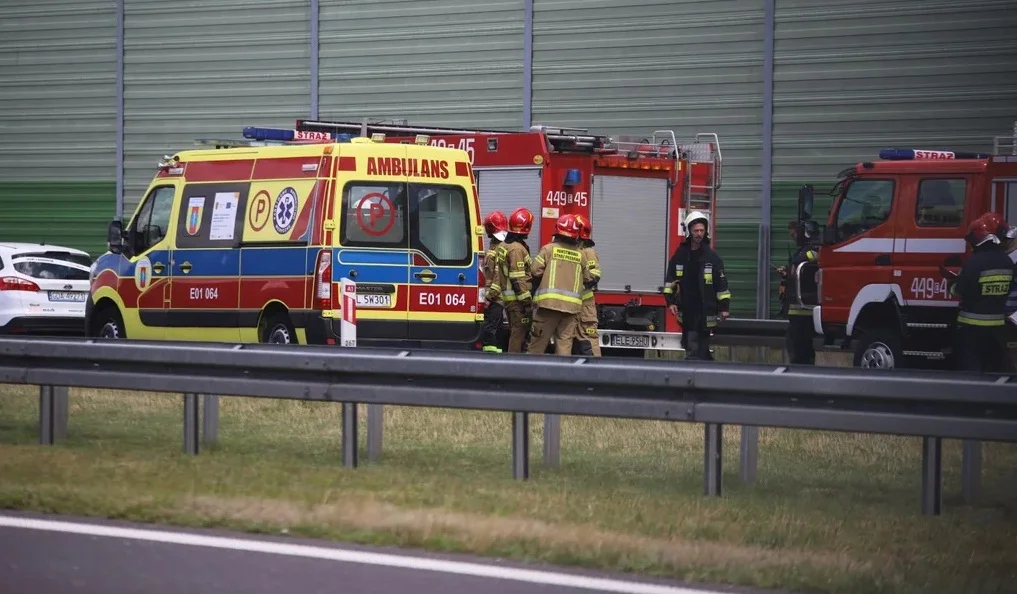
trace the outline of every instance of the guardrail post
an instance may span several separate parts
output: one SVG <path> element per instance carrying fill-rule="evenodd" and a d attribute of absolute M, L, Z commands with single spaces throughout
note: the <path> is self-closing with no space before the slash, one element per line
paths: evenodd
<path fill-rule="evenodd" d="M 940 515 L 942 511 L 942 440 L 938 437 L 923 437 L 922 468 L 922 515 Z"/>
<path fill-rule="evenodd" d="M 525 412 L 514 412 L 512 420 L 512 450 L 513 478 L 517 480 L 525 480 L 529 478 L 529 414 Z"/>
<path fill-rule="evenodd" d="M 184 393 L 183 398 L 183 452 L 188 455 L 197 455 L 199 452 L 199 405 L 198 394 L 190 393 Z"/>
<path fill-rule="evenodd" d="M 722 489 L 722 447 L 723 425 L 714 423 L 707 423 L 705 427 L 705 444 L 704 491 L 706 496 L 720 496 Z"/>
<path fill-rule="evenodd" d="M 39 444 L 44 445 L 54 445 L 58 440 L 66 439 L 69 411 L 69 388 L 65 386 L 40 385 L 39 390 Z"/>
<path fill-rule="evenodd" d="M 367 404 L 367 451 L 368 459 L 372 461 L 377 461 L 380 457 L 382 452 L 383 436 L 383 405 L 377 404 Z"/>
<path fill-rule="evenodd" d="M 545 465 L 551 467 L 557 467 L 560 463 L 560 452 L 561 418 L 559 414 L 545 414 L 544 419 L 543 452 Z"/>
<path fill-rule="evenodd" d="M 357 403 L 353 403 L 343 402 L 342 407 L 342 455 L 343 465 L 347 468 L 356 468 L 358 464 L 358 416 Z"/>
<path fill-rule="evenodd" d="M 203 394 L 202 426 L 202 434 L 203 440 L 206 445 L 215 444 L 218 440 L 219 418 L 220 405 L 219 396 L 212 394 Z"/>
<path fill-rule="evenodd" d="M 964 501 L 968 504 L 972 504 L 976 503 L 980 496 L 980 492 L 982 468 L 982 442 L 974 440 L 963 440 L 962 461 L 962 490 Z"/>

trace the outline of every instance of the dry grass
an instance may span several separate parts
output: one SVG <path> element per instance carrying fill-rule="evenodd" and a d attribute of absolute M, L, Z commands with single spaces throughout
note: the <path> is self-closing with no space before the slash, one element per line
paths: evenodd
<path fill-rule="evenodd" d="M 50 449 L 36 446 L 37 389 L 0 385 L 0 506 L 196 525 L 210 525 L 483 554 L 665 575 L 694 580 L 826 592 L 1005 592 L 1017 577 L 1017 448 L 994 444 L 985 446 L 983 500 L 977 507 L 962 506 L 959 500 L 959 443 L 944 445 L 945 515 L 934 519 L 919 515 L 920 439 L 764 429 L 760 433 L 759 482 L 748 487 L 737 480 L 738 427 L 725 427 L 723 498 L 702 497 L 702 428 L 686 424 L 568 417 L 562 420 L 562 467 L 548 470 L 540 463 L 542 418 L 534 414 L 531 481 L 512 481 L 508 414 L 391 407 L 385 409 L 385 448 L 382 461 L 351 471 L 340 468 L 340 407 L 334 404 L 223 398 L 219 445 L 192 459 L 181 454 L 180 396 L 164 394 L 134 394 L 72 389 L 68 441 Z"/>

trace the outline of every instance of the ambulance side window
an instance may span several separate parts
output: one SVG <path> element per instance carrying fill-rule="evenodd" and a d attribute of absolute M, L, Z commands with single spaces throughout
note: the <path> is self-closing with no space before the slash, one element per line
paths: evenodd
<path fill-rule="evenodd" d="M 472 261 L 472 254 L 470 249 L 471 233 L 467 196 L 461 187 L 450 185 L 425 184 L 409 183 L 411 225 L 411 248 L 420 250 L 438 265 L 469 265 Z"/>
<path fill-rule="evenodd" d="M 161 186 L 153 190 L 149 195 L 133 221 L 129 234 L 132 255 L 140 255 L 164 239 L 167 234 L 175 191 L 174 186 Z"/>
<path fill-rule="evenodd" d="M 847 188 L 839 204 L 835 220 L 836 241 L 841 242 L 881 225 L 889 219 L 892 209 L 895 184 L 893 180 L 870 179 L 859 179 L 852 182 Z"/>
<path fill-rule="evenodd" d="M 405 184 L 378 182 L 350 182 L 344 188 L 342 198 L 342 241 L 343 245 L 357 247 L 406 247 L 407 241 L 405 233 L 406 205 Z"/>
<path fill-rule="evenodd" d="M 955 228 L 961 226 L 963 220 L 966 192 L 966 179 L 924 179 L 919 182 L 915 216 L 916 225 L 920 227 L 934 227 Z"/>

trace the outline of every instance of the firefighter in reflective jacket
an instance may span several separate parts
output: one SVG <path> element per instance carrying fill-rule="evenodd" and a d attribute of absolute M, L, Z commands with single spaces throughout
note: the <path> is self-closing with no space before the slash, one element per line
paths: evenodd
<path fill-rule="evenodd" d="M 1013 277 L 1013 264 L 1007 254 L 1002 250 L 1001 241 L 997 234 L 1001 226 L 991 218 L 994 213 L 986 213 L 970 224 L 967 239 L 973 247 L 973 252 L 950 287 L 950 293 L 960 298 L 959 310 L 957 318 L 954 352 L 959 369 L 971 371 L 1002 371 L 1006 366 L 1004 359 L 1006 303 Z"/>
<path fill-rule="evenodd" d="M 682 326 L 681 344 L 686 351 L 686 359 L 699 359 L 712 360 L 710 349 L 710 333 L 717 323 L 717 317 L 727 318 L 729 314 L 730 294 L 722 260 L 718 254 L 710 248 L 710 239 L 707 233 L 708 217 L 700 211 L 692 211 L 685 219 L 686 238 L 671 257 L 667 265 L 664 292 L 671 313 L 677 316 Z"/>
<path fill-rule="evenodd" d="M 531 229 L 534 218 L 533 214 L 526 208 L 518 208 L 508 218 L 508 231 L 504 243 L 497 248 L 498 259 L 502 268 L 502 274 L 508 283 L 502 287 L 505 306 L 508 317 L 509 330 L 508 353 L 522 353 L 531 324 L 532 301 L 530 268 L 532 264 L 529 247 L 525 241 Z"/>
<path fill-rule="evenodd" d="M 598 257 L 594 247 L 595 243 L 592 239 L 592 223 L 585 217 L 581 215 L 575 215 L 580 228 L 580 247 L 587 259 L 587 268 L 594 279 L 593 284 L 585 289 L 582 296 L 583 304 L 579 315 L 577 335 L 571 353 L 581 355 L 600 357 L 601 351 L 598 330 L 598 315 L 594 292 L 597 284 L 601 278 L 601 270 Z"/>
<path fill-rule="evenodd" d="M 788 324 L 786 338 L 786 344 L 791 364 L 815 364 L 815 353 L 813 345 L 814 328 L 812 320 L 813 307 L 799 304 L 801 297 L 792 286 L 787 299 Z M 803 221 L 795 236 L 799 246 L 795 253 L 789 258 L 786 270 L 789 274 L 788 279 L 794 282 L 793 270 L 800 264 L 806 262 L 814 262 L 818 256 L 812 244 L 812 240 L 817 230 L 813 221 Z"/>
<path fill-rule="evenodd" d="M 530 341 L 527 352 L 531 354 L 545 353 L 552 336 L 555 340 L 555 353 L 559 355 L 570 355 L 579 325 L 579 314 L 583 306 L 583 291 L 594 285 L 596 280 L 589 270 L 588 259 L 580 247 L 580 226 L 574 214 L 561 215 L 556 223 L 555 234 L 551 242 L 542 246 L 534 259 L 531 270 L 536 290 L 533 298 L 534 310 Z"/>
<path fill-rule="evenodd" d="M 502 211 L 494 211 L 487 216 L 484 221 L 484 227 L 489 239 L 489 247 L 486 253 L 482 270 L 485 278 L 485 303 L 484 320 L 481 338 L 483 351 L 501 353 L 502 349 L 498 342 L 498 334 L 504 318 L 505 312 L 502 296 L 503 287 L 507 285 L 507 280 L 502 273 L 503 267 L 499 259 L 499 247 L 507 236 L 508 230 L 508 219 Z"/>

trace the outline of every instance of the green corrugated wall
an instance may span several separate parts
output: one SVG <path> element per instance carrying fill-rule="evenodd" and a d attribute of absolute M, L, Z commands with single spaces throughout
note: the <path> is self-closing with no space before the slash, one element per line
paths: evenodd
<path fill-rule="evenodd" d="M 115 0 L 76 0 L 72 2 L 4 2 L 0 22 L 0 206 L 0 241 L 43 242 L 83 249 L 95 255 L 104 249 L 107 224 L 115 216 L 116 138 L 116 5 Z"/>
<path fill-rule="evenodd" d="M 5 241 L 53 244 L 80 249 L 88 252 L 94 257 L 105 251 L 106 230 L 111 217 L 110 205 L 115 203 L 115 180 L 105 181 L 0 181 L 0 242 Z M 34 209 L 28 205 L 38 206 Z"/>

